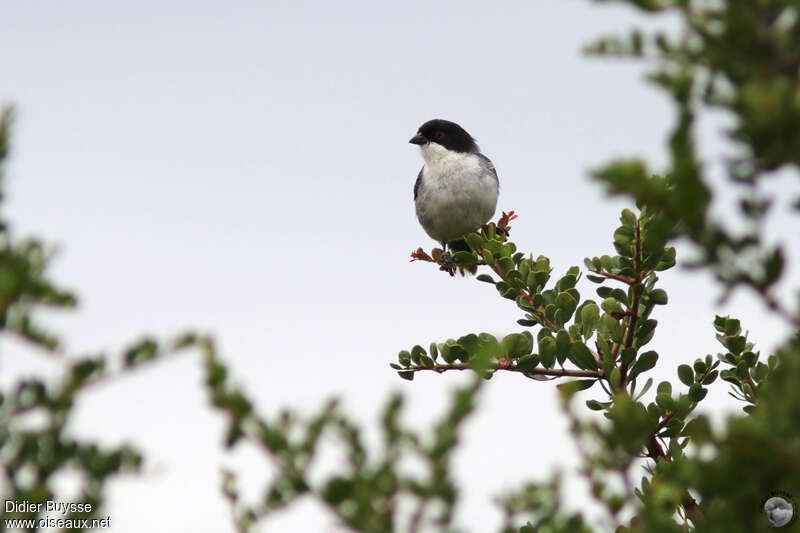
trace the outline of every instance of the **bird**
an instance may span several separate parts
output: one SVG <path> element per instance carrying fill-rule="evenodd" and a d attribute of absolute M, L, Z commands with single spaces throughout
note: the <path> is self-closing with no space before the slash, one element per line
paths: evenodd
<path fill-rule="evenodd" d="M 424 231 L 432 238 L 442 244 L 447 271 L 454 276 L 454 270 L 448 250 L 470 250 L 462 237 L 480 228 L 490 220 L 495 212 L 499 191 L 499 179 L 494 165 L 490 159 L 481 152 L 474 138 L 457 123 L 442 119 L 433 119 L 423 123 L 409 142 L 418 145 L 424 162 L 414 185 L 414 198 L 416 215 Z"/>

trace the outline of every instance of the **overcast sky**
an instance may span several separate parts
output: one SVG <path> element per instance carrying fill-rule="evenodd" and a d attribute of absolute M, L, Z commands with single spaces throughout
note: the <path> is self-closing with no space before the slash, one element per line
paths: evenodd
<path fill-rule="evenodd" d="M 471 133 L 498 168 L 501 188 L 498 210 L 517 210 L 512 236 L 522 250 L 550 256 L 557 276 L 589 256 L 612 252 L 611 239 L 624 200 L 608 200 L 586 171 L 618 155 L 642 155 L 658 165 L 666 161 L 664 140 L 672 118 L 668 102 L 632 63 L 584 58 L 580 47 L 595 37 L 639 25 L 631 10 L 576 0 L 553 2 L 265 2 L 77 2 L 8 2 L 0 20 L 0 102 L 15 104 L 17 112 L 4 206 L 18 234 L 37 234 L 61 246 L 52 276 L 82 295 L 77 312 L 46 314 L 47 323 L 63 332 L 70 354 L 114 350 L 146 332 L 166 336 L 191 326 L 214 334 L 236 377 L 269 414 L 287 405 L 308 413 L 336 394 L 356 419 L 371 425 L 391 389 L 404 391 L 410 401 L 406 421 L 422 427 L 442 411 L 452 390 L 466 375 L 421 375 L 412 383 L 402 381 L 387 367 L 399 350 L 480 330 L 500 334 L 519 330 L 520 311 L 486 284 L 448 276 L 427 264 L 407 262 L 412 249 L 433 246 L 413 216 L 412 187 L 421 163 L 417 147 L 407 143 L 422 122 L 435 117 L 457 121 Z M 183 356 L 86 395 L 73 431 L 111 443 L 133 441 L 147 453 L 145 475 L 112 482 L 108 511 L 115 531 L 232 531 L 230 514 L 218 490 L 220 466 L 239 467 L 253 495 L 269 471 L 260 454 L 244 450 L 232 455 L 222 452 L 223 419 L 208 409 L 197 357 Z M 543 479 L 557 468 L 574 475 L 574 451 L 558 409 L 553 385 L 500 374 L 486 387 L 477 415 L 470 420 L 455 466 L 465 493 L 457 516 L 473 532 L 495 530 L 501 517 L 490 498 L 529 479 Z M 764 349 L 777 345 L 786 330 L 753 299 L 742 295 L 720 310 L 710 276 L 676 269 L 661 276 L 671 304 L 655 312 L 660 325 L 652 345 L 663 356 L 652 376 L 675 381 L 676 365 L 719 350 L 711 324 L 715 312 L 736 313 Z M 264 524 L 267 531 L 334 531 L 332 517 L 305 503 Z M 29 372 L 53 370 L 46 359 L 4 339 L 0 367 L 2 383 Z M 702 127 L 703 151 L 718 162 L 724 117 L 711 117 Z M 703 406 L 717 417 L 740 409 L 718 383 Z M 565 496 L 574 509 L 586 500 L 579 483 L 569 482 Z M 592 283 L 581 281 L 582 295 L 594 296 Z M 692 254 L 679 245 L 679 259 Z"/>

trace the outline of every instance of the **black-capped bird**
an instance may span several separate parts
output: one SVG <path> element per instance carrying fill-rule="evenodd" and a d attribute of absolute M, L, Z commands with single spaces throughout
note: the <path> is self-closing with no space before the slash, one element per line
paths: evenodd
<path fill-rule="evenodd" d="M 433 119 L 423 124 L 409 142 L 419 145 L 424 162 L 414 186 L 414 198 L 417 217 L 422 227 L 429 236 L 442 244 L 446 262 L 451 260 L 447 250 L 448 246 L 453 250 L 470 250 L 462 237 L 487 223 L 494 216 L 499 190 L 499 180 L 494 166 L 490 159 L 481 153 L 473 137 L 455 122 L 439 119 Z M 447 267 L 452 276 L 453 267 Z"/>

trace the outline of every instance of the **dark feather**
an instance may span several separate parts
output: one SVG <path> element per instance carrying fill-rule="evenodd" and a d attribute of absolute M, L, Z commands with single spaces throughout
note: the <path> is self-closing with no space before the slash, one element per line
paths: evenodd
<path fill-rule="evenodd" d="M 416 200 L 418 195 L 418 192 L 422 182 L 422 176 L 424 168 L 424 166 L 420 171 L 416 180 L 414 187 L 414 200 Z"/>

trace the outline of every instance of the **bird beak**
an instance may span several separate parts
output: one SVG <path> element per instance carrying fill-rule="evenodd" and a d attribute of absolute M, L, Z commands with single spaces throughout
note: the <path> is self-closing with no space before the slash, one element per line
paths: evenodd
<path fill-rule="evenodd" d="M 426 144 L 428 141 L 424 136 L 418 133 L 415 136 L 410 139 L 409 143 L 420 145 Z"/>

